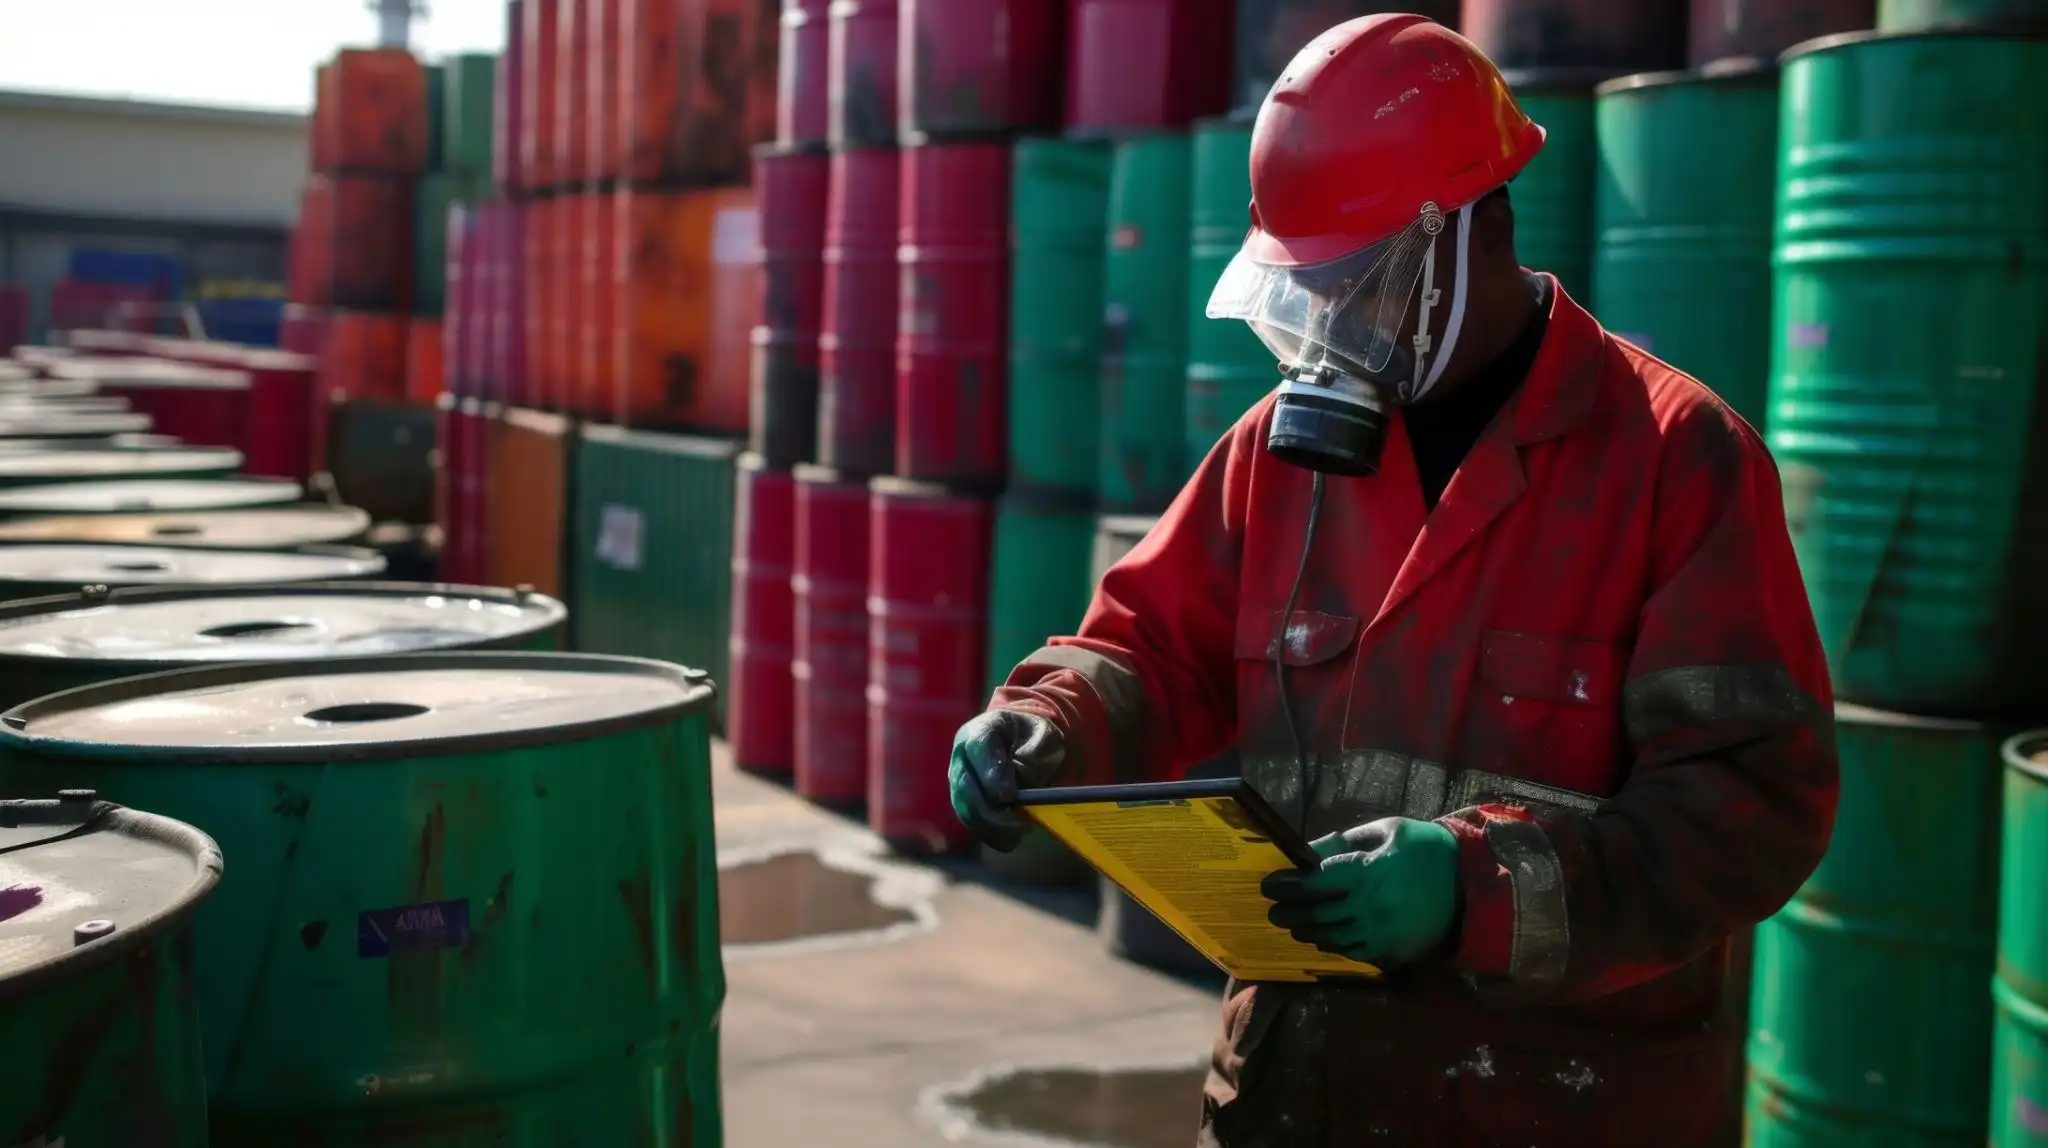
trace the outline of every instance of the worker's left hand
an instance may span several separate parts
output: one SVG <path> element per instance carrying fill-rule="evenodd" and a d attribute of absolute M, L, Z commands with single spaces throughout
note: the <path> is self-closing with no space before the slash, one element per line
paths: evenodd
<path fill-rule="evenodd" d="M 1429 954 L 1444 942 L 1455 921 L 1458 897 L 1458 844 L 1451 830 L 1433 822 L 1392 816 L 1318 839 L 1310 844 L 1322 861 L 1318 870 L 1285 870 L 1269 875 L 1262 884 L 1263 895 L 1275 902 L 1268 919 L 1306 944 L 1359 961 L 1378 964 L 1403 964 Z"/>

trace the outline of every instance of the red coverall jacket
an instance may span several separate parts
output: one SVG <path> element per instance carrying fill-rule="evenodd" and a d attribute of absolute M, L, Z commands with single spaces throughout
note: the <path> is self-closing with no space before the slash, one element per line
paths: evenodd
<path fill-rule="evenodd" d="M 1295 719 L 1320 779 L 1305 816 L 1311 837 L 1392 815 L 1439 820 L 1461 841 L 1461 922 L 1443 954 L 1365 987 L 1230 984 L 1205 1099 L 1200 1144 L 1236 1148 L 1374 1144 L 1586 1148 L 1689 1148 L 1712 1137 L 1730 1090 L 1725 1036 L 1716 1031 L 1730 933 L 1776 912 L 1816 866 L 1829 839 L 1837 793 L 1830 682 L 1788 536 L 1775 466 L 1756 434 L 1702 385 L 1612 336 L 1558 290 L 1547 334 L 1524 385 L 1474 446 L 1432 513 L 1426 510 L 1402 423 L 1394 422 L 1377 477 L 1329 477 L 1312 556 L 1293 614 L 1280 617 L 1299 562 L 1313 476 L 1264 452 L 1271 399 L 1251 411 L 1215 448 L 1148 537 L 1105 576 L 1077 637 L 1054 639 L 1015 670 L 992 704 L 1047 716 L 1066 734 L 1065 784 L 1168 778 L 1237 741 L 1247 777 L 1285 818 L 1300 820 L 1305 789 L 1276 693 L 1274 658 L 1284 658 Z"/>

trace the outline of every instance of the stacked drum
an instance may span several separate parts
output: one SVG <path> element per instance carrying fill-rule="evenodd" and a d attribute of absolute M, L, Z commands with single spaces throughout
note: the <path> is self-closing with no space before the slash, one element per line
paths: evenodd
<path fill-rule="evenodd" d="M 637 657 L 554 654 L 568 610 L 534 589 L 379 580 L 385 559 L 359 546 L 372 515 L 359 507 L 305 502 L 297 482 L 241 475 L 241 452 L 152 436 L 152 417 L 78 379 L 48 380 L 45 367 L 6 363 L 0 374 L 0 937 L 0 1127 L 21 1144 L 247 1146 L 299 1143 L 315 1127 L 323 1142 L 445 1144 L 577 1123 L 598 1143 L 720 1142 L 717 1024 L 724 988 L 718 942 L 709 763 L 714 691 L 704 673 Z"/>

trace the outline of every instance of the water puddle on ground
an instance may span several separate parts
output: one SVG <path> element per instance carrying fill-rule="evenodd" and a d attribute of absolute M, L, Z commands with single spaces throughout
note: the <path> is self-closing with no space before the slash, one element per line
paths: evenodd
<path fill-rule="evenodd" d="M 911 909 L 880 903 L 876 898 L 876 875 L 828 865 L 816 851 L 785 852 L 732 865 L 719 873 L 720 935 L 725 945 L 762 945 L 880 931 L 917 922 L 917 916 Z"/>
<path fill-rule="evenodd" d="M 1196 1137 L 1206 1067 L 1189 1065 L 1121 1068 L 1061 1067 L 1022 1069 L 987 1077 L 951 1092 L 939 1102 L 939 1119 L 957 1137 L 972 1131 L 1040 1143 L 1059 1143 L 1116 1148 L 1186 1148 Z"/>

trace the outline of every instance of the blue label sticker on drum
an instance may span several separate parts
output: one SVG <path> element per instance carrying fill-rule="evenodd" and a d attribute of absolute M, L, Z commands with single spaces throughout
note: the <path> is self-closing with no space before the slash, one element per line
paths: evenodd
<path fill-rule="evenodd" d="M 465 899 L 429 902 L 359 913 L 358 919 L 358 954 L 360 958 L 383 958 L 402 952 L 462 947 L 470 936 L 469 900 Z"/>

